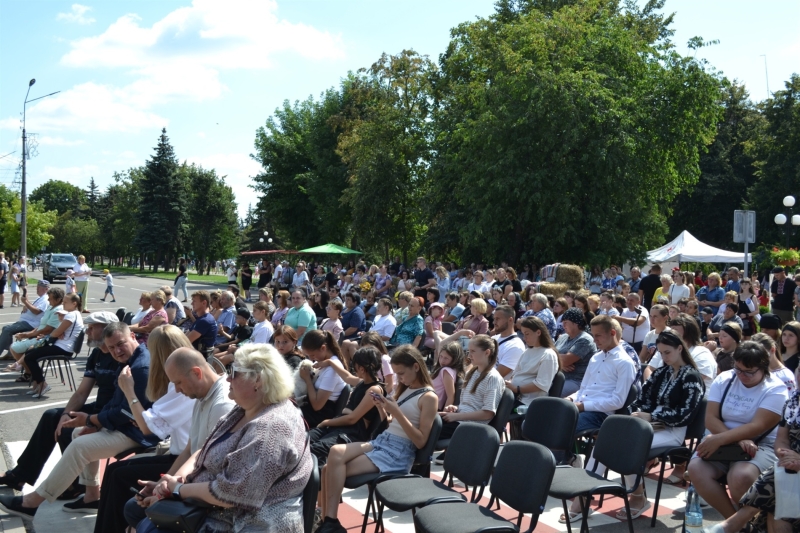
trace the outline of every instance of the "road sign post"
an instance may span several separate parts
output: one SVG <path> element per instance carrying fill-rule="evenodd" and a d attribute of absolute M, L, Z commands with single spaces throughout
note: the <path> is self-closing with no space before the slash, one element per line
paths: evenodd
<path fill-rule="evenodd" d="M 739 243 L 744 243 L 744 277 L 748 277 L 748 249 L 750 243 L 755 243 L 756 223 L 756 211 L 735 210 L 734 215 L 734 242 Z"/>

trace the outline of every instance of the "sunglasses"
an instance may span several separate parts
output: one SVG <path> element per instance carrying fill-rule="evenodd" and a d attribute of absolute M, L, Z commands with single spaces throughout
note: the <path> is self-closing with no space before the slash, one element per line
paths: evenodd
<path fill-rule="evenodd" d="M 255 370 L 247 368 L 241 367 L 236 366 L 238 365 L 231 365 L 228 371 L 228 374 L 231 380 L 234 380 L 237 372 L 240 373 L 255 373 Z"/>

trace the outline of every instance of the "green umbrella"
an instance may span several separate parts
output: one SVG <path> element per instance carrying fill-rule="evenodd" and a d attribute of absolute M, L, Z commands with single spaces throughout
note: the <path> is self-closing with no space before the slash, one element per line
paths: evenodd
<path fill-rule="evenodd" d="M 297 253 L 320 254 L 341 254 L 345 255 L 354 254 L 361 254 L 361 252 L 337 245 L 330 243 L 307 249 L 301 250 Z"/>

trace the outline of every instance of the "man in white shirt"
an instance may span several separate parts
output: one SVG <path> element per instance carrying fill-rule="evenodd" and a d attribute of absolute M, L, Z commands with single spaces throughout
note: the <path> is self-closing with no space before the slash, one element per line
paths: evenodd
<path fill-rule="evenodd" d="M 42 313 L 48 308 L 48 301 L 47 292 L 50 287 L 49 281 L 41 280 L 37 283 L 37 298 L 31 304 L 25 296 L 21 298 L 21 302 L 24 308 L 18 321 L 3 327 L 0 337 L 0 355 L 8 349 L 13 341 L 13 336 L 18 333 L 29 332 L 39 327 L 42 316 Z"/>
<path fill-rule="evenodd" d="M 280 287 L 281 282 L 283 273 L 283 267 L 280 261 L 276 259 L 275 262 L 275 266 L 273 270 L 273 283 L 276 289 Z"/>
<path fill-rule="evenodd" d="M 494 315 L 494 331 L 498 333 L 492 337 L 498 343 L 498 355 L 496 367 L 501 376 L 506 377 L 515 369 L 522 354 L 525 350 L 525 346 L 522 340 L 516 333 L 514 327 L 515 312 L 509 305 L 501 305 L 496 308 Z"/>
<path fill-rule="evenodd" d="M 599 351 L 591 358 L 579 390 L 574 399 L 575 404 L 579 411 L 579 417 L 576 429 L 576 434 L 591 429 L 599 429 L 605 418 L 624 406 L 636 375 L 635 363 L 620 344 L 622 331 L 620 325 L 613 319 L 605 315 L 594 317 L 591 323 L 592 336 Z"/>
<path fill-rule="evenodd" d="M 72 276 L 75 282 L 77 291 L 81 297 L 81 308 L 83 313 L 87 313 L 89 312 L 86 307 L 88 298 L 88 289 L 89 281 L 92 271 L 88 264 L 86 264 L 85 256 L 79 255 L 77 259 L 78 261 L 73 267 L 74 274 Z"/>
<path fill-rule="evenodd" d="M 645 336 L 650 330 L 649 314 L 646 308 L 640 305 L 640 296 L 635 293 L 631 293 L 626 297 L 627 307 L 619 316 L 612 317 L 622 326 L 622 340 L 633 346 L 637 354 L 641 352 L 642 347 Z"/>
<path fill-rule="evenodd" d="M 392 307 L 391 300 L 387 298 L 380 298 L 377 303 L 377 313 L 372 325 L 370 332 L 374 332 L 378 334 L 384 342 L 388 342 L 392 337 L 396 328 L 397 322 L 392 313 Z M 353 356 L 360 346 L 360 337 L 353 340 L 345 340 L 342 344 L 341 349 L 347 360 L 352 360 Z M 357 332 L 358 337 L 363 336 L 364 332 Z M 387 368 L 384 368 L 384 375 L 391 375 L 386 373 Z M 348 293 L 348 302 L 351 299 Z"/>

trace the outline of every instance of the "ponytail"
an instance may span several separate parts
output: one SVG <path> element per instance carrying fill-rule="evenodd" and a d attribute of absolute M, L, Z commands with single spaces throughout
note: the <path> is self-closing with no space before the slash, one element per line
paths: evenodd
<path fill-rule="evenodd" d="M 316 350 L 320 349 L 324 344 L 332 354 L 337 356 L 343 362 L 345 369 L 349 369 L 349 361 L 345 360 L 341 350 L 336 339 L 335 340 L 331 331 L 315 329 L 307 332 L 303 339 L 303 344 L 307 349 Z"/>
<path fill-rule="evenodd" d="M 474 336 L 471 342 L 474 342 L 478 348 L 485 351 L 488 350 L 490 351 L 487 365 L 471 388 L 470 393 L 475 393 L 479 385 L 485 378 L 491 370 L 495 367 L 497 360 L 499 347 L 496 340 L 486 335 L 482 334 Z M 468 384 L 473 374 L 478 370 L 477 366 L 473 366 L 468 373 L 466 377 L 466 381 Z"/>

